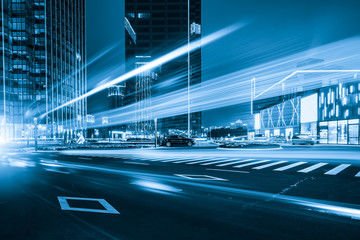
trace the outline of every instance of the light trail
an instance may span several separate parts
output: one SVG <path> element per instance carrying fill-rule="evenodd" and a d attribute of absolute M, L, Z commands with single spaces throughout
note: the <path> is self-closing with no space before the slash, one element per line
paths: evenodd
<path fill-rule="evenodd" d="M 306 90 L 312 90 L 323 86 L 323 80 L 339 79 L 339 82 L 353 81 L 360 80 L 360 74 L 356 74 L 360 70 L 351 70 L 350 67 L 354 69 L 360 69 L 360 37 L 352 38 L 329 44 L 302 52 L 256 66 L 244 69 L 211 79 L 192 86 L 191 91 L 192 100 L 191 112 L 196 112 L 203 111 L 240 104 L 250 103 L 251 99 L 250 92 L 250 79 L 256 76 L 256 86 L 260 94 L 256 95 L 256 100 L 279 96 L 283 94 L 277 86 L 279 86 L 286 81 L 286 89 L 290 90 L 299 86 Z M 168 117 L 180 115 L 187 113 L 187 87 L 153 97 L 151 111 L 153 113 L 150 119 Z M 101 123 L 97 123 L 88 127 L 93 128 L 125 124 L 134 121 L 133 115 L 136 109 L 136 105 L 132 104 L 119 108 L 105 111 L 93 114 L 98 120 L 104 117 L 109 117 L 109 123 L 104 125 Z M 293 70 L 297 63 L 309 55 L 316 58 L 326 58 L 326 66 L 319 64 L 312 64 L 306 67 L 309 69 Z M 169 79 L 161 82 L 153 87 L 169 86 L 176 81 L 181 80 L 181 72 L 180 75 L 173 76 Z M 339 69 L 338 66 L 350 68 L 350 70 Z M 303 79 L 299 78 L 300 73 L 305 76 Z M 209 66 L 204 66 L 202 71 L 206 70 Z M 349 78 L 352 73 L 354 78 Z M 336 69 L 330 69 L 330 67 L 336 67 Z M 343 80 L 345 76 L 348 80 Z"/>
<path fill-rule="evenodd" d="M 259 97 L 265 93 L 272 89 L 276 86 L 284 82 L 297 74 L 302 73 L 359 73 L 360 71 L 360 70 L 298 70 L 296 71 L 295 71 L 281 80 L 270 87 L 254 97 L 254 99 L 258 98 Z"/>
<path fill-rule="evenodd" d="M 270 202 L 275 202 L 303 207 L 308 211 L 315 211 L 321 214 L 326 214 L 337 215 L 337 216 L 350 218 L 356 220 L 360 220 L 360 207 L 359 205 L 315 199 L 278 194 L 231 187 L 232 186 L 225 186 L 185 180 L 180 179 L 177 177 L 152 173 L 140 172 L 125 170 L 119 170 L 115 168 L 99 167 L 95 165 L 85 164 L 76 164 L 72 163 L 58 162 L 61 167 L 66 168 L 88 171 L 103 172 L 122 175 L 135 179 L 132 183 L 146 188 L 153 191 L 160 191 L 161 194 L 174 192 L 182 195 L 189 194 L 180 189 L 169 184 L 169 183 L 178 184 L 185 186 L 190 186 L 202 189 L 206 189 L 218 192 L 226 193 L 262 200 L 261 206 Z M 304 214 L 303 210 L 299 208 L 298 214 Z M 282 211 L 286 211 L 286 208 L 282 208 Z"/>
<path fill-rule="evenodd" d="M 150 62 L 149 63 L 129 72 L 113 80 L 95 88 L 84 94 L 76 98 L 41 115 L 40 118 L 44 118 L 48 114 L 74 103 L 82 99 L 86 98 L 107 88 L 114 85 L 118 84 L 131 78 L 141 73 L 168 62 L 186 54 L 189 50 L 191 52 L 199 48 L 225 36 L 239 29 L 245 25 L 243 24 L 235 24 L 215 32 L 199 40 L 191 42 L 189 48 L 188 45 L 183 46 L 164 55 Z"/>

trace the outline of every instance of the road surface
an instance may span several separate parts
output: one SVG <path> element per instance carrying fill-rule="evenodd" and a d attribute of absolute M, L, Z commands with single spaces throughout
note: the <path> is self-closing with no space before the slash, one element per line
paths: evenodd
<path fill-rule="evenodd" d="M 280 149 L 264 150 L 168 148 L 152 149 L 94 150 L 71 150 L 59 152 L 25 152 L 11 151 L 2 153 L 0 161 L 1 195 L 0 202 L 1 210 L 0 239 L 267 239 L 360 239 L 360 148 L 346 147 L 295 146 Z"/>

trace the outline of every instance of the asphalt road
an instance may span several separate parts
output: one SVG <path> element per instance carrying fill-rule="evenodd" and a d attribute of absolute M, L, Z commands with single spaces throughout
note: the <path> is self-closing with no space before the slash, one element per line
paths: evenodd
<path fill-rule="evenodd" d="M 0 239 L 269 239 L 360 239 L 360 148 L 352 147 L 315 147 L 305 146 L 268 150 L 196 149 L 189 148 L 133 149 L 122 150 L 43 152 L 38 153 L 9 151 L 1 153 L 0 162 L 0 205 L 1 209 L 0 224 Z"/>

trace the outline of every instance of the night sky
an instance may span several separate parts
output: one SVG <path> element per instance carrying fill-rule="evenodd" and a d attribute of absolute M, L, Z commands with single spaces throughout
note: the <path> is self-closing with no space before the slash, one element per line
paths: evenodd
<path fill-rule="evenodd" d="M 306 0 L 296 1 L 285 0 L 281 1 L 257 0 L 202 0 L 202 32 L 203 36 L 234 23 L 248 23 L 246 27 L 208 46 L 202 48 L 203 81 L 219 76 L 253 66 L 339 40 L 355 36 L 360 34 L 360 16 L 359 12 L 360 6 L 360 1 L 321 0 L 315 1 Z M 124 71 L 124 29 L 123 25 L 124 13 L 124 0 L 87 0 L 87 47 L 88 61 L 96 56 L 105 49 L 118 44 L 113 50 L 98 61 L 88 67 L 89 88 L 103 80 L 101 74 L 111 69 L 120 74 Z M 249 111 L 249 106 L 241 105 L 203 112 L 203 125 L 226 125 L 239 119 L 248 120 L 246 116 Z M 98 97 L 95 101 L 89 101 L 89 112 L 101 111 Z"/>

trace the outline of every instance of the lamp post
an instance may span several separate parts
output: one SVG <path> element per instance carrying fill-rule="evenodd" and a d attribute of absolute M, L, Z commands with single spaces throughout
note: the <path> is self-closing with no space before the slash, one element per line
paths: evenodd
<path fill-rule="evenodd" d="M 251 115 L 253 115 L 253 103 L 255 96 L 255 84 L 256 78 L 252 78 L 254 79 L 251 79 Z"/>
<path fill-rule="evenodd" d="M 32 120 L 34 120 L 34 131 L 35 147 L 35 151 L 38 151 L 38 122 L 36 117 Z"/>
<path fill-rule="evenodd" d="M 154 133 L 155 139 L 155 149 L 157 146 L 157 118 L 154 119 L 154 123 L 155 135 Z"/>

